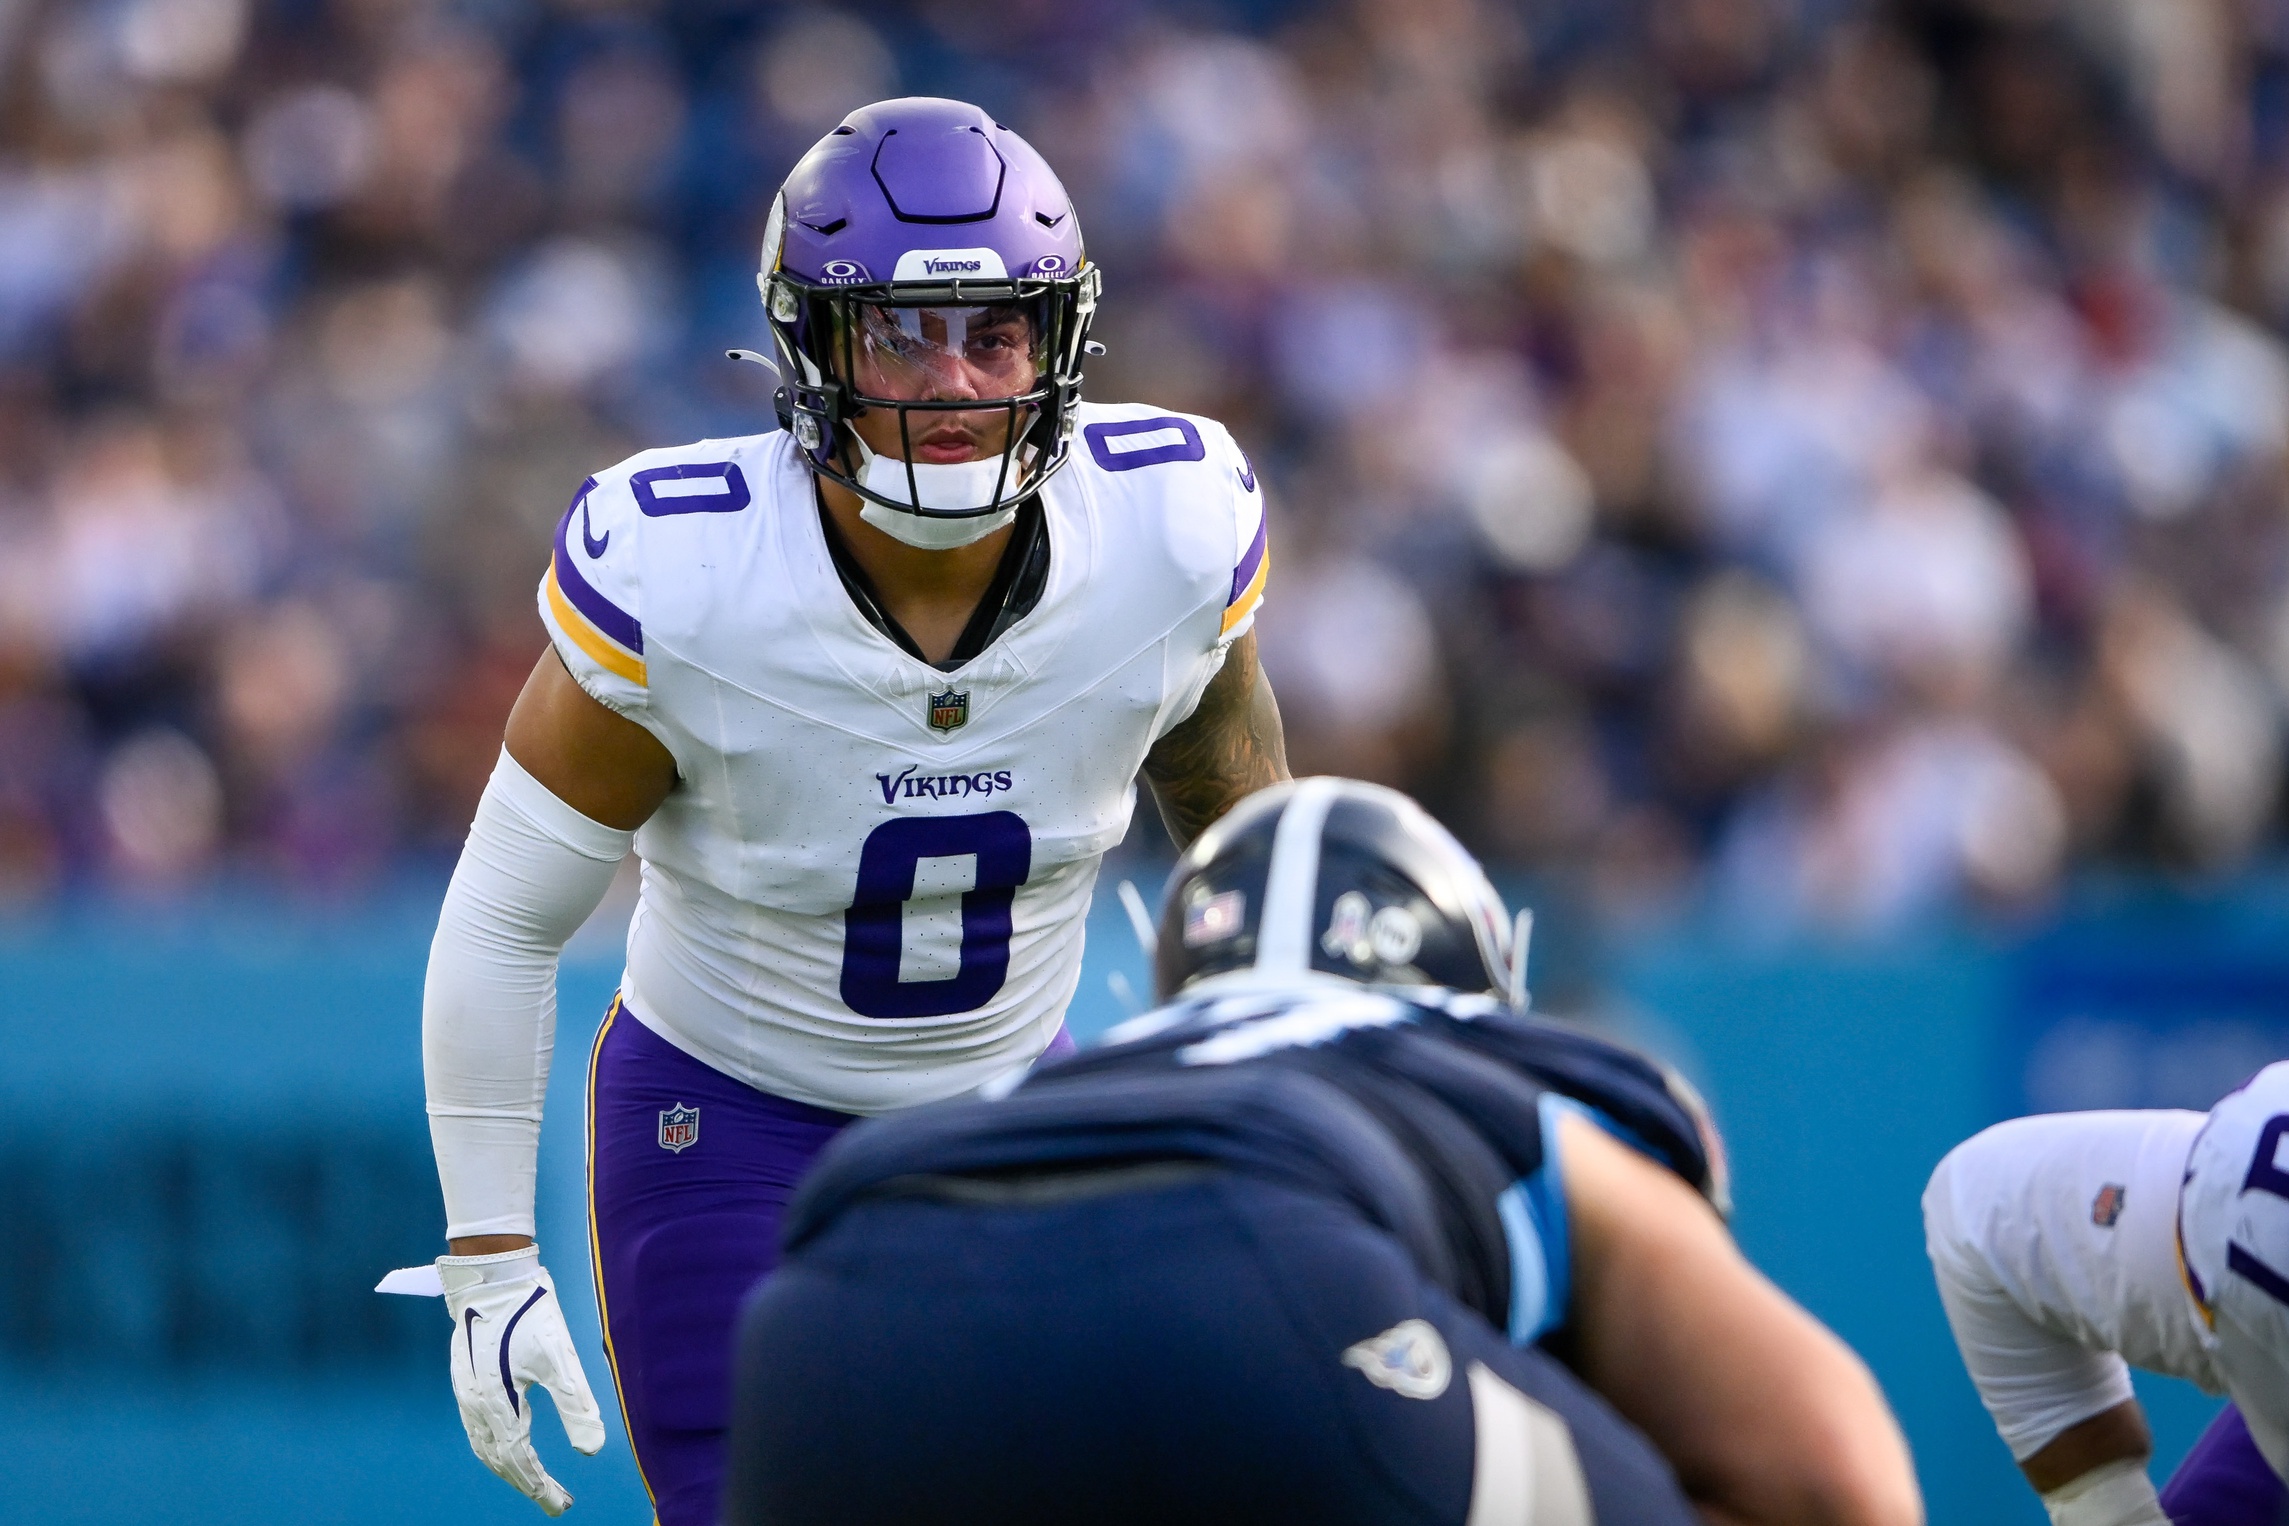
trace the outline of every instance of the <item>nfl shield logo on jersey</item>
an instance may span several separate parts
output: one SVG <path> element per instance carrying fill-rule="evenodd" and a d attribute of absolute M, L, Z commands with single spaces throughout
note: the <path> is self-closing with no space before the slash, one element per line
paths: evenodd
<path fill-rule="evenodd" d="M 662 1148 L 674 1153 L 679 1153 L 696 1143 L 700 1109 L 679 1103 L 674 1108 L 659 1112 L 659 1143 Z"/>
<path fill-rule="evenodd" d="M 928 724 L 934 731 L 949 732 L 966 724 L 969 717 L 969 692 L 948 690 L 928 697 Z"/>
<path fill-rule="evenodd" d="M 1452 1377 L 1452 1356 L 1435 1326 L 1422 1319 L 1408 1318 L 1383 1333 L 1346 1348 L 1340 1359 L 1343 1365 L 1360 1371 L 1370 1382 L 1410 1399 L 1432 1400 L 1444 1393 Z"/>

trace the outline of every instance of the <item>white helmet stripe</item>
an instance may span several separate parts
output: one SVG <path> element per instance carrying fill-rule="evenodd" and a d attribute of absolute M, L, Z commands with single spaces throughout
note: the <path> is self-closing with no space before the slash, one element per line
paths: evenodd
<path fill-rule="evenodd" d="M 1259 926 L 1255 971 L 1265 974 L 1302 974 L 1311 970 L 1322 831 L 1327 816 L 1339 793 L 1339 781 L 1327 778 L 1301 780 L 1280 817 L 1274 838 Z"/>

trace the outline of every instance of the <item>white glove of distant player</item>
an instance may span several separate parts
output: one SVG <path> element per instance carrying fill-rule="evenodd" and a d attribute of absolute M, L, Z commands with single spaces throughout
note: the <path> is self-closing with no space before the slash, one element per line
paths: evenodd
<path fill-rule="evenodd" d="M 585 1455 L 599 1452 L 607 1436 L 598 1406 L 586 1380 L 550 1278 L 540 1264 L 537 1245 L 503 1253 L 471 1257 L 441 1256 L 436 1265 L 454 1327 L 450 1357 L 453 1386 L 462 1419 L 476 1457 L 554 1517 L 570 1506 L 573 1498 L 543 1467 L 530 1441 L 531 1411 L 526 1389 L 535 1382 L 550 1391 L 572 1446 Z"/>

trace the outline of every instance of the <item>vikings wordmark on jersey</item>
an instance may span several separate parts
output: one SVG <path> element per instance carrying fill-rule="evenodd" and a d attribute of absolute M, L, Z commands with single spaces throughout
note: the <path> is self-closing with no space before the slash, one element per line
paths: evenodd
<path fill-rule="evenodd" d="M 1080 923 L 1102 854 L 1126 833 L 1137 771 L 1154 742 L 1189 714 L 1262 599 L 1267 563 L 1262 499 L 1229 435 L 1212 421 L 1135 406 L 1082 405 L 1076 459 L 1040 493 L 1052 549 L 1047 588 L 1033 611 L 950 677 L 902 650 L 865 620 L 838 579 L 819 521 L 811 473 L 785 432 L 644 452 L 586 484 L 559 527 L 539 606 L 560 657 L 587 693 L 652 732 L 675 757 L 681 782 L 636 838 L 644 868 L 624 990 L 629 1008 L 686 1053 L 772 1094 L 846 1112 L 874 1113 L 960 1093 L 1033 1056 L 1056 1029 L 1081 967 Z"/>

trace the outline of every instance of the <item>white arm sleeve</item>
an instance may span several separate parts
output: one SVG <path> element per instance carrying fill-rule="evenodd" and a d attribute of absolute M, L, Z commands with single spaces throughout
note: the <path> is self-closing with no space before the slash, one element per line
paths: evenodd
<path fill-rule="evenodd" d="M 2153 1111 L 2067 1114 L 2018 1119 L 1989 1129 L 1953 1150 L 1935 1171 L 1923 1199 L 1928 1248 L 1947 1315 L 1971 1376 L 2013 1457 L 2023 1462 L 2067 1428 L 2132 1398 L 2128 1364 L 2215 1386 L 2216 1378 L 2196 1330 L 2197 1315 L 2176 1271 L 2175 1235 L 2178 1186 L 2202 1113 Z"/>
<path fill-rule="evenodd" d="M 540 1121 L 555 1037 L 557 961 L 564 945 L 601 901 L 634 835 L 596 823 L 559 799 L 503 751 L 485 790 L 443 905 L 428 965 L 423 1008 L 423 1058 L 430 1129 L 445 1201 L 448 1238 L 492 1234 L 533 1234 L 536 1163 Z"/>

